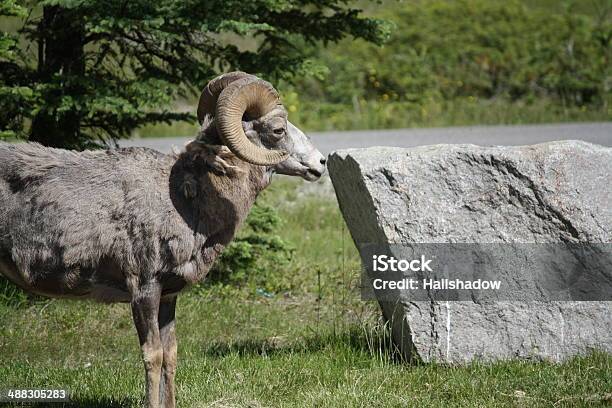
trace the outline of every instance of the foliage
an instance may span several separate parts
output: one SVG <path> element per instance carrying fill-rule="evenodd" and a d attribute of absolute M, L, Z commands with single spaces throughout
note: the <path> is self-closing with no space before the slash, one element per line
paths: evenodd
<path fill-rule="evenodd" d="M 13 135 L 20 127 L 18 118 L 20 111 L 25 108 L 20 104 L 32 97 L 32 91 L 29 87 L 14 86 L 10 86 L 0 79 L 0 139 L 7 138 Z M 14 64 L 18 61 L 20 53 L 18 45 L 18 37 L 0 29 L 0 70 L 0 78 L 4 76 L 2 72 L 8 65 Z M 0 3 L 0 16 L 7 16 L 23 18 L 26 14 L 26 9 L 16 4 L 14 0 L 2 0 Z"/>
<path fill-rule="evenodd" d="M 380 48 L 358 41 L 344 40 L 323 50 L 311 50 L 312 58 L 331 68 L 323 79 L 309 77 L 298 81 L 296 86 L 287 86 L 289 98 L 298 116 L 309 115 L 296 120 L 312 128 L 323 129 L 355 128 L 351 121 L 372 127 L 380 127 L 436 124 L 436 113 L 443 115 L 449 104 L 455 109 L 484 101 L 504 101 L 503 105 L 523 104 L 527 113 L 530 107 L 548 105 L 550 109 L 561 112 L 547 117 L 563 116 L 565 110 L 575 111 L 578 117 L 585 111 L 602 112 L 599 117 L 611 117 L 609 108 L 612 101 L 612 7 L 609 2 L 593 2 L 600 6 L 595 12 L 586 10 L 580 2 L 548 2 L 546 6 L 534 7 L 543 1 L 436 0 L 432 1 L 388 2 L 372 13 L 377 17 L 387 19 L 397 25 L 388 42 Z M 452 116 L 445 121 L 451 124 L 462 124 Z M 402 116 L 409 116 L 411 120 L 403 120 Z"/>
<path fill-rule="evenodd" d="M 27 10 L 12 0 L 0 0 L 0 16 L 9 16 L 21 26 L 15 34 L 3 29 L 0 39 L 0 131 L 3 138 L 26 138 L 48 145 L 76 148 L 92 147 L 127 136 L 136 128 L 145 124 L 193 120 L 193 114 L 168 110 L 175 98 L 195 95 L 216 73 L 237 69 L 260 74 L 269 79 L 289 78 L 297 74 L 302 76 L 317 72 L 318 68 L 301 53 L 295 44 L 304 43 L 320 46 L 337 41 L 348 35 L 379 43 L 388 33 L 387 25 L 377 19 L 365 18 L 345 0 L 266 0 L 244 1 L 163 0 L 159 1 L 79 0 L 50 0 L 27 2 Z"/>
<path fill-rule="evenodd" d="M 283 289 L 279 280 L 274 279 L 280 270 L 288 264 L 293 251 L 292 245 L 278 235 L 278 231 L 282 223 L 277 211 L 268 205 L 256 203 L 249 214 L 245 223 L 239 234 L 228 246 L 223 252 L 206 278 L 204 285 L 216 284 L 241 285 L 248 285 L 252 288 L 264 289 L 271 292 L 275 292 Z"/>

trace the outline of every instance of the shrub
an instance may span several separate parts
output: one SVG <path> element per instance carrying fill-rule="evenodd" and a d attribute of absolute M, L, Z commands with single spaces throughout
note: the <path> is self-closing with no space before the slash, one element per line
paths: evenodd
<path fill-rule="evenodd" d="M 247 286 L 253 289 L 261 289 L 271 292 L 275 292 L 285 289 L 279 275 L 283 266 L 287 264 L 291 258 L 293 247 L 282 239 L 277 233 L 282 223 L 275 209 L 266 205 L 256 203 L 249 215 L 239 235 L 228 245 L 214 265 L 203 284 L 208 285 L 222 285 Z"/>

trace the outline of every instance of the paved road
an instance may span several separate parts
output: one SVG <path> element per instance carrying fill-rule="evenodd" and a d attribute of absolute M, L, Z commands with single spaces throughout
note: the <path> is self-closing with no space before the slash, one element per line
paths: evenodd
<path fill-rule="evenodd" d="M 418 129 L 374 130 L 311 133 L 313 141 L 322 153 L 326 155 L 335 150 L 346 148 L 368 147 L 375 146 L 387 146 L 410 147 L 435 144 L 459 144 L 468 143 L 480 145 L 523 145 L 539 143 L 548 141 L 577 139 L 612 147 L 612 121 L 601 123 L 586 123 L 508 126 L 482 126 Z M 122 141 L 120 146 L 144 146 L 164 152 L 169 152 L 173 145 L 180 148 L 189 140 L 185 138 L 161 138 L 159 139 L 143 139 Z"/>

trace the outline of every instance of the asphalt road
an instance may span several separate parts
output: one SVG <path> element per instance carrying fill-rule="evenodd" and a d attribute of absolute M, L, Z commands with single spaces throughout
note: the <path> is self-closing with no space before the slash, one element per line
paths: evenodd
<path fill-rule="evenodd" d="M 558 140 L 581 140 L 606 146 L 612 147 L 612 122 L 586 123 L 504 126 L 481 126 L 417 129 L 370 130 L 357 131 L 317 132 L 310 133 L 314 143 L 324 155 L 339 149 L 378 146 L 412 147 L 416 146 L 438 144 L 514 145 L 526 145 Z M 120 146 L 143 146 L 155 149 L 165 153 L 170 151 L 173 145 L 181 149 L 189 138 L 161 138 L 159 139 L 142 139 L 121 141 Z"/>

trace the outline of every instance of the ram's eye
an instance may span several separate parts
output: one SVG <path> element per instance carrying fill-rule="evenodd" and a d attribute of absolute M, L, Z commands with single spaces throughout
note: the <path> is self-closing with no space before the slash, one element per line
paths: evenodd
<path fill-rule="evenodd" d="M 285 133 L 285 129 L 283 128 L 277 128 L 273 130 L 273 133 L 277 136 L 281 136 Z"/>

